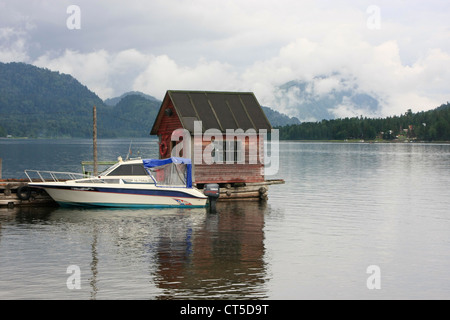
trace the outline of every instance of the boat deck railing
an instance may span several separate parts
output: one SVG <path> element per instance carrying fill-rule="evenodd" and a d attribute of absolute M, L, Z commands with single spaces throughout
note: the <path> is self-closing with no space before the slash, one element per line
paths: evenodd
<path fill-rule="evenodd" d="M 51 171 L 33 170 L 25 170 L 25 173 L 30 182 L 47 182 L 51 181 L 56 182 L 63 182 L 69 180 L 79 179 L 88 177 L 88 176 L 80 173 L 64 172 Z"/>

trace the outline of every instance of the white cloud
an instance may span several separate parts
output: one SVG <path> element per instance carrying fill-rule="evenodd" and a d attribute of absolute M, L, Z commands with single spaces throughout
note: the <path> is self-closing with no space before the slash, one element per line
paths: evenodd
<path fill-rule="evenodd" d="M 332 77 L 330 78 L 323 78 L 315 79 L 314 84 L 314 90 L 316 94 L 320 96 L 322 95 L 326 95 L 333 91 L 333 90 L 337 90 L 341 89 L 341 83 L 338 78 Z"/>
<path fill-rule="evenodd" d="M 374 118 L 379 117 L 379 113 L 370 111 L 366 108 L 359 106 L 355 103 L 348 97 L 343 97 L 343 102 L 331 109 L 329 109 L 330 113 L 334 114 L 335 118 L 358 117 L 362 115 L 366 117 L 370 117 Z"/>
<path fill-rule="evenodd" d="M 162 99 L 167 89 L 207 90 L 238 90 L 238 83 L 236 75 L 231 66 L 215 61 L 210 62 L 202 60 L 192 67 L 180 66 L 166 55 L 152 57 L 144 71 L 137 76 L 133 85 L 134 90 L 146 92 L 151 92 L 156 97 Z"/>
<path fill-rule="evenodd" d="M 0 28 L 0 61 L 5 62 L 22 61 L 26 61 L 28 58 L 26 43 L 23 32 L 17 31 L 9 27 Z"/>
<path fill-rule="evenodd" d="M 181 66 L 166 55 L 157 56 L 144 54 L 134 49 L 129 49 L 114 54 L 101 50 L 85 54 L 69 50 L 65 51 L 63 55 L 52 58 L 50 54 L 39 57 L 33 64 L 71 75 L 97 94 L 103 99 L 114 97 L 131 90 L 141 91 L 162 99 L 167 89 L 218 90 L 238 90 L 236 78 L 236 74 L 229 65 L 220 62 L 201 60 L 194 67 Z"/>
<path fill-rule="evenodd" d="M 449 64 L 450 55 L 438 49 L 431 50 L 422 58 L 411 66 L 402 63 L 397 42 L 392 40 L 374 46 L 361 39 L 352 39 L 341 37 L 341 39 L 329 38 L 319 43 L 306 39 L 298 39 L 282 48 L 277 56 L 269 60 L 257 63 L 247 70 L 244 76 L 247 83 L 256 82 L 262 90 L 280 85 L 290 80 L 302 80 L 311 81 L 314 86 L 314 93 L 318 95 L 326 94 L 329 89 L 343 90 L 350 86 L 357 86 L 360 91 L 374 96 L 380 99 L 382 108 L 380 115 L 384 116 L 403 113 L 408 107 L 415 106 L 417 111 L 433 108 L 448 100 L 450 90 L 446 87 L 450 79 L 450 69 L 441 67 Z M 270 100 L 272 96 L 266 92 L 256 92 L 263 97 L 267 104 L 273 104 L 276 100 Z M 339 79 L 348 79 L 344 83 Z M 321 76 L 328 76 L 325 80 Z"/>
<path fill-rule="evenodd" d="M 292 80 L 311 81 L 310 91 L 317 96 L 326 95 L 333 90 L 340 91 L 356 85 L 361 92 L 371 94 L 381 99 L 383 109 L 381 115 L 389 115 L 403 113 L 406 109 L 414 106 L 418 110 L 433 108 L 448 100 L 446 83 L 450 80 L 450 71 L 440 66 L 450 63 L 450 55 L 439 50 L 431 50 L 421 59 L 411 66 L 402 64 L 397 43 L 392 40 L 373 47 L 362 40 L 349 46 L 348 39 L 342 38 L 338 41 L 334 39 L 318 43 L 301 37 L 281 48 L 277 56 L 257 62 L 240 72 L 238 68 L 226 63 L 201 59 L 194 66 L 183 66 L 167 55 L 157 55 L 145 54 L 135 49 L 124 50 L 114 54 L 101 50 L 89 53 L 82 53 L 66 50 L 63 55 L 52 58 L 50 54 L 39 57 L 33 64 L 72 75 L 99 95 L 103 99 L 119 95 L 128 90 L 138 90 L 162 98 L 167 89 L 219 90 L 237 90 L 254 91 L 260 102 L 288 113 L 289 106 L 274 104 L 277 100 L 276 87 Z M 297 104 L 302 102 L 288 97 L 284 101 Z M 340 115 L 346 112 L 335 111 Z M 344 110 L 350 110 L 348 106 Z"/>

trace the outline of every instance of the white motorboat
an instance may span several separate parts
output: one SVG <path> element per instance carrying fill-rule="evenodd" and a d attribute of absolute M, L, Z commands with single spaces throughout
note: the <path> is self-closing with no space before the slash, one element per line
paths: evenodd
<path fill-rule="evenodd" d="M 75 178 L 75 174 L 68 174 L 69 179 L 62 181 L 59 177 L 64 173 L 47 171 L 27 170 L 25 172 L 30 181 L 29 187 L 42 188 L 61 206 L 132 207 L 138 208 L 155 207 L 205 207 L 208 197 L 192 185 L 192 168 L 191 159 L 172 157 L 165 159 L 137 159 L 120 161 L 102 173 L 97 176 Z M 39 182 L 33 181 L 38 176 Z M 45 179 L 48 175 L 51 179 Z"/>

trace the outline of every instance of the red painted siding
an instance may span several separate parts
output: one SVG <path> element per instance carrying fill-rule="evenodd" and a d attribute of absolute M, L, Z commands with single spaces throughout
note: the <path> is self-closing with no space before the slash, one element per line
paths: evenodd
<path fill-rule="evenodd" d="M 171 149 L 171 135 L 173 131 L 177 129 L 182 128 L 181 122 L 171 101 L 170 101 L 168 105 L 164 108 L 160 126 L 157 133 L 160 139 L 160 158 L 165 158 L 170 157 Z M 161 144 L 165 144 L 167 148 L 167 152 L 162 155 L 161 148 Z M 172 115 L 168 116 L 165 112 L 166 109 L 170 109 L 172 111 Z"/>
<path fill-rule="evenodd" d="M 227 164 L 214 164 L 212 165 L 196 165 L 195 178 L 195 183 L 199 184 L 208 183 L 224 183 L 247 182 L 264 182 L 264 172 L 263 174 L 264 166 L 261 164 L 237 164 L 233 165 Z"/>
<path fill-rule="evenodd" d="M 208 183 L 223 183 L 246 182 L 261 182 L 265 180 L 264 173 L 264 165 L 259 158 L 258 151 L 259 153 L 258 145 L 259 139 L 252 140 L 247 138 L 244 145 L 245 149 L 245 158 L 243 164 L 236 163 L 232 164 L 226 164 L 225 161 L 221 164 L 216 163 L 210 164 L 205 163 L 204 158 L 202 164 L 195 164 L 195 182 L 199 184 Z M 207 146 L 212 142 L 209 141 L 202 141 L 202 153 Z M 249 152 L 250 148 L 254 148 L 255 152 Z M 198 153 L 197 155 L 197 163 L 200 159 Z"/>

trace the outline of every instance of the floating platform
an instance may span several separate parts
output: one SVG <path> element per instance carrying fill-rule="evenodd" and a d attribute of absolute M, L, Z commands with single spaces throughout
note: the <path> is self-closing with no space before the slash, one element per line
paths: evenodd
<path fill-rule="evenodd" d="M 271 180 L 266 180 L 262 182 L 256 182 L 252 183 L 248 182 L 231 183 L 219 184 L 220 188 L 220 195 L 217 201 L 264 201 L 268 200 L 268 194 L 269 186 L 275 184 L 285 184 L 285 181 L 281 179 L 273 179 Z M 203 186 L 199 186 L 199 189 L 202 190 Z"/>

